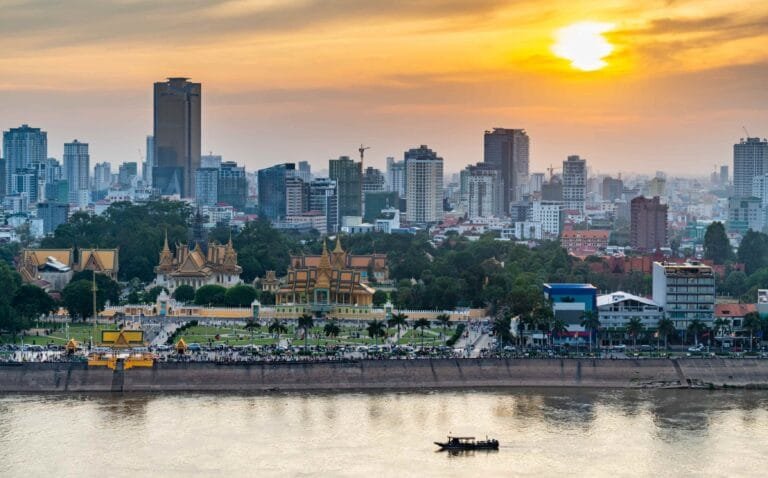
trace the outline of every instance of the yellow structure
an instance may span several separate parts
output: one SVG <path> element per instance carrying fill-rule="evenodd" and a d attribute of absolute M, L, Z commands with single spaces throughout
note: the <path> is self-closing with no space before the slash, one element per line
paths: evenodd
<path fill-rule="evenodd" d="M 74 273 L 85 270 L 92 270 L 116 280 L 118 271 L 118 249 L 79 249 L 79 260 L 75 262 L 75 255 L 72 248 L 67 249 L 25 249 L 21 251 L 18 263 L 18 271 L 24 282 L 35 284 L 48 291 L 55 290 L 62 290 L 71 279 Z"/>
<path fill-rule="evenodd" d="M 188 347 L 186 343 L 182 337 L 175 345 L 175 349 L 178 354 L 183 354 L 187 352 Z"/>
<path fill-rule="evenodd" d="M 67 343 L 65 347 L 67 354 L 71 355 L 75 353 L 78 349 L 79 347 L 79 343 L 74 339 L 70 339 Z"/>
<path fill-rule="evenodd" d="M 144 332 L 141 330 L 102 330 L 101 342 L 103 345 L 120 348 L 126 348 L 140 346 L 144 346 Z"/>
<path fill-rule="evenodd" d="M 364 282 L 361 271 L 348 267 L 348 257 L 337 238 L 336 248 L 329 254 L 326 243 L 323 243 L 323 249 L 317 266 L 294 264 L 289 268 L 285 281 L 276 294 L 276 306 L 286 305 L 306 304 L 320 310 L 340 305 L 371 307 L 375 290 Z"/>
<path fill-rule="evenodd" d="M 117 281 L 117 275 L 119 267 L 118 262 L 118 249 L 81 249 L 79 252 L 78 270 L 82 271 L 87 270 L 91 270 L 106 275 L 112 279 Z"/>
<path fill-rule="evenodd" d="M 123 370 L 139 367 L 150 368 L 154 366 L 154 356 L 151 354 L 138 354 L 125 357 L 119 357 L 114 354 L 91 354 L 88 359 L 88 367 L 106 367 L 116 371 L 118 363 L 122 362 L 123 366 Z"/>

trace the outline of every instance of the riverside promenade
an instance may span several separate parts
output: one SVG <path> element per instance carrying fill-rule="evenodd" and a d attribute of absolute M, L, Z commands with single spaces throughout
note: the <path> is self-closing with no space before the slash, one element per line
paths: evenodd
<path fill-rule="evenodd" d="M 690 358 L 668 359 L 519 359 L 485 358 L 479 359 L 355 360 L 324 362 L 224 363 L 206 362 L 156 362 L 153 367 L 124 370 L 90 366 L 81 362 L 13 363 L 0 364 L 0 393 L 99 392 L 215 392 L 223 391 L 254 392 L 275 391 L 404 389 L 546 387 L 622 388 L 696 388 L 710 389 L 733 387 L 768 389 L 768 360 L 752 359 L 708 359 Z"/>

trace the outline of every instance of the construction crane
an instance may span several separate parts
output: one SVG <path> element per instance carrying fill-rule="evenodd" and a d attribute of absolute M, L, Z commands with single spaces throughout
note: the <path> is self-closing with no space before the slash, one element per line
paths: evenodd
<path fill-rule="evenodd" d="M 550 164 L 550 167 L 545 169 L 549 172 L 550 175 L 549 180 L 551 182 L 553 178 L 553 174 L 555 170 L 560 170 L 563 168 L 561 167 L 554 168 L 552 164 Z"/>
<path fill-rule="evenodd" d="M 749 134 L 748 131 L 745 126 L 742 126 L 742 128 L 744 131 L 748 139 L 750 136 Z"/>
<path fill-rule="evenodd" d="M 364 151 L 371 148 L 362 144 L 361 144 L 359 148 L 358 149 L 360 156 L 361 167 L 361 171 L 365 169 L 363 167 L 364 159 Z"/>

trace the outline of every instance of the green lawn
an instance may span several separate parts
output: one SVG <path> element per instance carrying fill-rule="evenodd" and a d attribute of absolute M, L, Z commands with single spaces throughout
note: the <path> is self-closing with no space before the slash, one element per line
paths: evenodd
<path fill-rule="evenodd" d="M 58 345 L 64 345 L 67 341 L 67 331 L 63 324 L 46 324 L 52 331 L 50 335 L 24 335 L 23 342 L 27 344 L 47 345 L 52 343 Z M 83 344 L 89 342 L 91 335 L 93 334 L 94 328 L 92 324 L 70 324 L 68 329 L 69 337 L 74 339 Z M 96 328 L 96 341 L 99 342 L 101 335 L 101 330 L 115 330 L 116 326 L 109 324 L 98 324 Z M 7 343 L 14 342 L 10 336 L 4 336 L 2 339 Z M 20 343 L 21 336 L 17 336 L 15 343 Z"/>
<path fill-rule="evenodd" d="M 268 330 L 266 325 L 254 331 L 252 341 L 250 332 L 242 326 L 238 325 L 233 327 L 199 326 L 192 327 L 180 334 L 187 343 L 195 343 L 206 344 L 215 342 L 231 345 L 246 345 L 252 343 L 256 345 L 267 345 L 274 344 L 278 341 Z M 367 336 L 367 330 L 351 326 L 342 326 L 338 337 L 330 338 L 325 336 L 323 327 L 313 327 L 310 331 L 310 336 L 307 342 L 310 345 L 368 345 L 376 343 L 381 344 L 385 343 L 386 338 L 379 338 L 377 342 Z M 295 327 L 286 325 L 288 331 L 280 335 L 281 340 L 289 340 L 295 345 L 303 345 L 302 332 Z M 397 330 L 392 328 L 387 330 L 387 337 L 393 336 Z M 426 338 L 425 344 L 431 339 Z M 218 334 L 219 339 L 215 340 Z"/>

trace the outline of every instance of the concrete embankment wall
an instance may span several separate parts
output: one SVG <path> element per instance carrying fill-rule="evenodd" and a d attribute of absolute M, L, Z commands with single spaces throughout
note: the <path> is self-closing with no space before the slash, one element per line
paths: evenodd
<path fill-rule="evenodd" d="M 81 363 L 32 363 L 20 365 L 0 364 L 0 392 L 95 392 L 200 391 L 321 390 L 445 388 L 556 386 L 561 387 L 652 388 L 702 386 L 743 386 L 768 387 L 768 361 L 751 360 L 651 359 L 646 360 L 518 359 L 440 359 L 436 360 L 365 360 L 353 362 L 250 364 L 181 363 L 158 363 L 152 368 L 138 368 L 122 371 L 90 367 Z"/>

